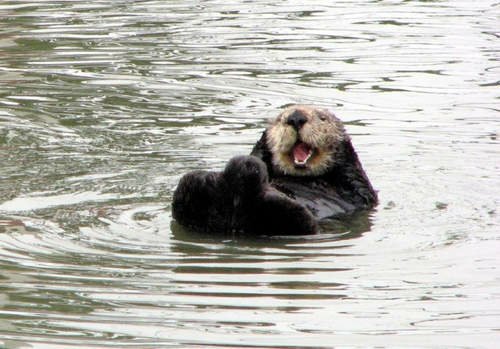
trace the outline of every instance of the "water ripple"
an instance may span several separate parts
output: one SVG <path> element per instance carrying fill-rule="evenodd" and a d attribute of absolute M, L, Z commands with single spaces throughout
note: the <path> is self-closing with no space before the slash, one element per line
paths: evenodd
<path fill-rule="evenodd" d="M 0 3 L 0 268 L 0 346 L 44 348 L 255 347 L 263 348 L 352 346 L 489 347 L 497 341 L 498 304 L 498 199 L 494 188 L 498 188 L 498 65 L 497 4 L 489 0 L 478 2 L 426 1 L 383 2 L 318 0 L 313 6 L 295 1 L 224 3 L 220 1 L 19 1 Z M 354 217 L 348 222 L 329 222 L 321 225 L 321 235 L 264 239 L 205 236 L 189 232 L 171 221 L 170 206 L 173 190 L 181 175 L 193 169 L 220 170 L 232 155 L 248 153 L 267 123 L 283 105 L 296 102 L 332 107 L 343 120 L 382 202 L 374 212 Z"/>

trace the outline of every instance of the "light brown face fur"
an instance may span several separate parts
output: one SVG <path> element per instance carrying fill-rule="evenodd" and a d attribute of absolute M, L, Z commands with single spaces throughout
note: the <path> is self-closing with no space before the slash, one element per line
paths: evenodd
<path fill-rule="evenodd" d="M 327 110 L 303 105 L 294 105 L 284 110 L 274 121 L 267 130 L 267 144 L 272 154 L 272 159 L 275 169 L 283 174 L 297 176 L 318 176 L 326 172 L 335 162 L 334 158 L 339 144 L 345 137 L 345 132 L 341 121 L 335 117 L 335 115 Z M 294 161 L 293 148 L 300 142 L 306 143 L 312 150 L 312 154 L 304 164 L 299 165 Z M 306 121 L 297 131 L 295 127 L 287 123 L 289 116 L 296 112 L 305 117 Z"/>

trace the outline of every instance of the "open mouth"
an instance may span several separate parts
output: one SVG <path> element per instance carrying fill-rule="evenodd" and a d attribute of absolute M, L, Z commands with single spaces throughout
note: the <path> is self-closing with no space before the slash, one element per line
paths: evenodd
<path fill-rule="evenodd" d="M 302 168 L 306 167 L 309 160 L 312 156 L 314 152 L 314 149 L 310 146 L 304 142 L 298 141 L 294 146 L 292 149 L 291 154 L 295 167 Z"/>

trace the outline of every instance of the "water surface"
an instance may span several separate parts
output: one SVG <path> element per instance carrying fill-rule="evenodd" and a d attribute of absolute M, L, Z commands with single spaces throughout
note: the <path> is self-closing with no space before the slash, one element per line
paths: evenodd
<path fill-rule="evenodd" d="M 492 1 L 317 1 L 308 5 L 298 1 L 139 1 L 30 1 L 2 1 L 0 11 L 0 347 L 19 348 L 307 347 L 312 348 L 351 347 L 495 347 L 500 340 L 499 203 L 499 5 Z M 207 237 L 188 232 L 171 221 L 170 208 L 173 190 L 182 173 L 195 169 L 220 170 L 232 155 L 248 154 L 268 121 L 289 103 L 307 103 L 331 108 L 344 120 L 368 175 L 379 192 L 381 202 L 375 211 L 323 229 L 318 236 L 256 240 Z"/>

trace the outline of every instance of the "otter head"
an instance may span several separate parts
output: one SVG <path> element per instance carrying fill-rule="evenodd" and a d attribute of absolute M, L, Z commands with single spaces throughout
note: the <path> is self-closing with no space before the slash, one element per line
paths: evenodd
<path fill-rule="evenodd" d="M 297 176 L 319 176 L 326 172 L 335 162 L 335 155 L 340 143 L 346 138 L 342 122 L 330 111 L 308 106 L 296 105 L 287 108 L 274 120 L 267 130 L 267 145 L 272 154 L 272 161 L 275 169 L 283 174 Z"/>

